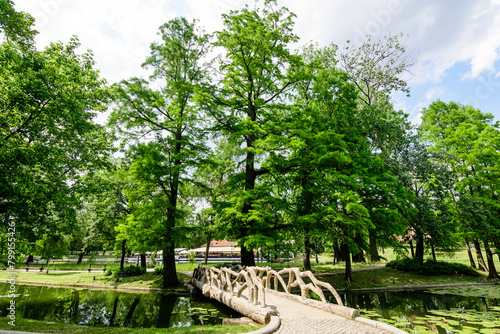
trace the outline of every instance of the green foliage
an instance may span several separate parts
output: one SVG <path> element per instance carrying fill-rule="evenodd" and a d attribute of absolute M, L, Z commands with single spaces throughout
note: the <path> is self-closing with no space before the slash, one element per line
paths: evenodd
<path fill-rule="evenodd" d="M 165 255 L 174 258 L 175 243 L 182 239 L 187 232 L 181 226 L 186 217 L 191 211 L 188 192 L 190 181 L 190 170 L 200 164 L 205 155 L 206 149 L 203 127 L 203 116 L 196 100 L 195 95 L 206 73 L 202 63 L 209 49 L 209 37 L 197 26 L 195 21 L 191 22 L 184 18 L 174 18 L 160 27 L 161 43 L 152 43 L 150 55 L 142 66 L 150 69 L 154 72 L 148 80 L 132 78 L 114 86 L 116 107 L 111 116 L 110 123 L 123 137 L 124 142 L 129 148 L 125 155 L 129 165 L 127 175 L 131 185 L 125 190 L 131 212 L 126 221 L 117 227 L 121 239 L 130 240 L 132 248 L 142 251 L 147 247 L 163 250 Z M 170 261 L 165 263 L 163 282 L 164 287 L 179 285 L 174 262 Z"/>
<path fill-rule="evenodd" d="M 465 275 L 475 277 L 482 276 L 470 267 L 462 264 L 456 263 L 450 263 L 441 261 L 427 260 L 421 264 L 414 260 L 409 258 L 402 259 L 391 261 L 386 264 L 387 267 L 420 275 L 434 276 L 441 275 Z"/>
<path fill-rule="evenodd" d="M 104 274 L 104 276 L 109 276 L 113 275 L 113 274 L 112 270 L 108 269 L 107 269 Z"/>
<path fill-rule="evenodd" d="M 48 260 L 56 258 L 60 258 L 64 255 L 68 255 L 70 251 L 68 251 L 71 238 L 70 236 L 60 234 L 56 232 L 56 233 L 45 234 L 41 236 L 36 242 L 37 250 L 37 254 L 41 255 L 43 259 L 47 259 Z"/>
<path fill-rule="evenodd" d="M 321 301 L 321 297 L 314 292 L 310 290 L 308 290 L 308 294 L 309 298 L 312 298 L 310 299 Z"/>
<path fill-rule="evenodd" d="M 119 271 L 119 270 L 114 273 L 114 276 L 126 277 L 137 276 L 142 275 L 146 273 L 146 268 L 140 266 L 136 266 L 130 265 L 124 267 L 123 271 Z"/>
<path fill-rule="evenodd" d="M 34 37 L 38 32 L 33 29 L 34 19 L 29 13 L 15 11 L 13 1 L 9 0 L 2 0 L 0 3 L 0 32 L 4 33 L 7 41 L 15 43 L 24 49 L 29 49 L 34 47 Z"/>
<path fill-rule="evenodd" d="M 266 168 L 257 168 L 259 162 L 264 160 L 269 151 L 269 139 L 283 132 L 283 128 L 279 125 L 283 120 L 283 114 L 288 107 L 285 102 L 287 95 L 291 90 L 295 81 L 291 69 L 301 61 L 289 51 L 289 45 L 299 39 L 292 31 L 294 14 L 284 7 L 276 9 L 277 1 L 265 1 L 263 7 L 251 9 L 247 7 L 222 15 L 224 26 L 223 30 L 216 32 L 214 45 L 220 48 L 224 56 L 220 58 L 216 74 L 222 78 L 214 85 L 208 86 L 200 97 L 215 123 L 213 128 L 236 149 L 236 153 L 243 159 L 242 169 L 230 178 L 230 195 L 220 207 L 227 225 L 226 231 L 231 236 L 238 239 L 242 250 L 242 262 L 246 265 L 253 265 L 252 248 L 262 246 L 261 242 L 273 230 L 268 228 L 273 215 L 267 202 L 272 199 L 269 187 L 258 182 L 261 176 L 269 172 Z"/>
<path fill-rule="evenodd" d="M 196 262 L 196 257 L 195 253 L 189 253 L 188 255 L 188 259 L 190 264 L 195 264 Z"/>
<path fill-rule="evenodd" d="M 163 273 L 163 266 L 155 266 L 154 269 L 155 274 L 158 275 L 162 275 Z"/>
<path fill-rule="evenodd" d="M 3 224 L 16 223 L 17 240 L 24 239 L 33 244 L 44 235 L 59 234 L 71 235 L 77 226 L 76 216 L 81 203 L 78 194 L 80 177 L 86 173 L 103 167 L 112 146 L 112 139 L 102 126 L 95 124 L 93 120 L 97 113 L 106 110 L 109 96 L 105 81 L 99 77 L 90 52 L 80 53 L 78 40 L 74 36 L 68 44 L 53 43 L 40 52 L 33 47 L 21 50 L 9 42 L 0 43 L 0 216 Z"/>
<path fill-rule="evenodd" d="M 88 263 L 91 264 L 95 263 L 96 261 L 96 257 L 94 253 L 92 253 L 90 257 L 88 259 Z"/>

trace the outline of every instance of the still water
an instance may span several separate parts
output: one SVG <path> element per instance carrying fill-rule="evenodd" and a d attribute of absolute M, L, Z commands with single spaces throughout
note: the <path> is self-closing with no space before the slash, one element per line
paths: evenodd
<path fill-rule="evenodd" d="M 448 288 L 434 289 L 426 291 L 407 291 L 376 293 L 352 293 L 340 295 L 346 305 L 360 310 L 362 316 L 368 318 L 385 322 L 412 333 L 438 333 L 442 334 L 461 333 L 491 333 L 500 334 L 500 285 L 484 285 L 482 286 L 467 286 Z"/>
<path fill-rule="evenodd" d="M 223 318 L 241 317 L 240 314 L 221 304 L 212 302 L 204 297 L 181 296 L 177 295 L 156 293 L 133 293 L 111 290 L 98 290 L 22 285 L 16 285 L 16 317 L 89 326 L 121 326 L 150 328 L 185 327 L 204 324 L 221 324 Z M 10 299 L 5 297 L 8 293 L 8 284 L 0 283 L 0 316 L 6 316 L 7 309 Z"/>

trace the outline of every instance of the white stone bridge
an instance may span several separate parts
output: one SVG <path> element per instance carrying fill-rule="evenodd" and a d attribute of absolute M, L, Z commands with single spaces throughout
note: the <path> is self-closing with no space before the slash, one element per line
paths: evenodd
<path fill-rule="evenodd" d="M 359 310 L 343 306 L 340 296 L 330 284 L 317 280 L 310 271 L 301 272 L 298 268 L 286 268 L 277 272 L 269 267 L 247 267 L 238 271 L 228 268 L 203 267 L 199 266 L 193 273 L 192 282 L 204 295 L 220 302 L 261 324 L 269 324 L 259 333 L 288 333 L 292 334 L 309 333 L 407 333 L 392 326 L 372 320 L 360 317 Z M 329 291 L 335 298 L 337 304 L 328 303 L 323 291 Z M 300 295 L 292 293 L 293 288 L 300 291 Z M 311 299 L 311 296 L 320 300 Z"/>

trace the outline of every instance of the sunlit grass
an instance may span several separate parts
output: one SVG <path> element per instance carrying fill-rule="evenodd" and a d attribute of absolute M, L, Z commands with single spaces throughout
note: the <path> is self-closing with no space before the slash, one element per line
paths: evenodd
<path fill-rule="evenodd" d="M 481 277 L 474 277 L 457 275 L 443 276 L 427 276 L 408 273 L 385 267 L 380 269 L 356 272 L 353 272 L 353 281 L 348 284 L 344 279 L 344 274 L 330 275 L 319 275 L 316 277 L 322 281 L 330 283 L 334 287 L 338 289 L 368 289 L 378 287 L 415 286 L 422 285 L 464 284 L 462 283 L 478 283 L 482 281 Z"/>
<path fill-rule="evenodd" d="M 160 288 L 161 275 L 156 275 L 151 272 L 138 276 L 120 278 L 119 283 L 114 276 L 106 276 L 101 272 L 95 273 L 73 272 L 53 272 L 45 273 L 16 271 L 18 272 L 0 271 L 0 279 L 4 280 L 9 279 L 14 275 L 17 275 L 16 281 L 36 283 L 71 284 L 89 285 L 97 288 L 102 287 L 133 288 Z M 189 280 L 189 276 L 178 272 L 178 276 L 180 283 L 179 288 L 185 288 L 182 284 L 185 280 Z"/>
<path fill-rule="evenodd" d="M 145 334 L 168 333 L 187 333 L 191 334 L 206 333 L 212 334 L 231 333 L 244 333 L 257 330 L 257 327 L 247 326 L 233 326 L 221 325 L 199 326 L 195 326 L 180 328 L 138 328 L 116 327 L 89 327 L 70 324 L 55 323 L 51 322 L 32 320 L 28 319 L 16 318 L 15 327 L 8 324 L 9 319 L 5 317 L 0 318 L 0 329 L 42 333 L 65 334 L 83 334 L 87 333 L 106 334 Z"/>

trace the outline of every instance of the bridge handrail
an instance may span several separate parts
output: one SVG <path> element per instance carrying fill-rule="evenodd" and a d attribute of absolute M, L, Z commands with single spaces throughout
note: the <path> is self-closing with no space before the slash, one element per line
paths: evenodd
<path fill-rule="evenodd" d="M 325 288 L 335 297 L 337 304 L 343 306 L 341 298 L 334 288 L 328 283 L 320 281 L 309 271 L 300 272 L 299 268 L 285 268 L 277 272 L 272 269 L 268 271 L 264 286 L 270 289 L 272 288 L 271 280 L 274 275 L 274 290 L 278 292 L 279 285 L 280 282 L 286 294 L 291 294 L 290 290 L 294 287 L 299 287 L 301 291 L 302 300 L 310 298 L 308 291 L 312 291 L 319 296 L 322 302 L 327 302 L 322 289 Z M 285 274 L 289 275 L 288 283 L 287 285 L 281 275 Z M 310 279 L 311 283 L 306 284 L 303 279 L 306 277 Z"/>
<path fill-rule="evenodd" d="M 260 294 L 261 298 L 260 303 L 262 307 L 266 307 L 265 298 L 265 294 L 264 287 L 262 283 L 262 273 L 259 275 L 256 274 L 254 267 L 249 267 L 244 270 L 237 272 L 229 268 L 219 268 L 211 267 L 205 271 L 207 282 L 211 286 L 217 287 L 220 290 L 230 293 L 231 296 L 234 296 L 236 291 L 236 296 L 240 297 L 244 290 L 248 288 L 250 300 L 254 306 L 258 304 Z"/>
<path fill-rule="evenodd" d="M 334 288 L 329 283 L 318 281 L 310 271 L 302 272 L 297 268 L 285 268 L 277 272 L 269 267 L 247 267 L 238 272 L 226 267 L 220 268 L 210 267 L 210 268 L 199 266 L 194 273 L 194 277 L 203 275 L 208 285 L 204 285 L 204 293 L 214 286 L 219 290 L 227 292 L 232 296 L 240 297 L 245 290 L 248 289 L 250 302 L 254 305 L 258 305 L 260 296 L 260 303 L 262 307 L 266 307 L 266 300 L 265 293 L 266 289 L 273 289 L 278 292 L 288 294 L 292 294 L 290 288 L 299 287 L 301 292 L 301 296 L 303 300 L 310 299 L 309 292 L 310 290 L 320 297 L 321 301 L 325 303 L 327 302 L 323 292 L 323 288 L 327 289 L 335 298 L 338 305 L 343 306 L 342 300 Z M 288 274 L 288 282 L 287 284 L 281 275 Z M 308 278 L 311 282 L 306 284 L 302 278 Z M 284 292 L 279 291 L 280 283 Z"/>

